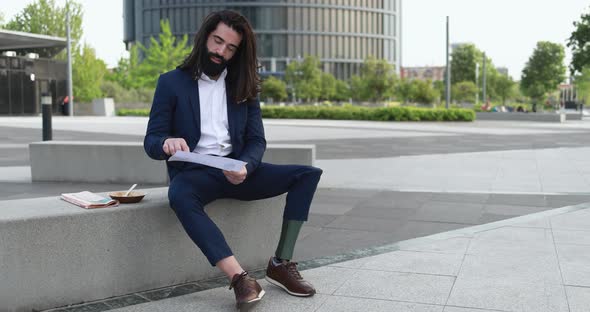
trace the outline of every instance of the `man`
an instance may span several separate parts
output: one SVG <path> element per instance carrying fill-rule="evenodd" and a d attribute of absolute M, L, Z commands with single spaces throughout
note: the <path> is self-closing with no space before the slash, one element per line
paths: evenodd
<path fill-rule="evenodd" d="M 260 79 L 257 73 L 256 39 L 248 21 L 239 13 L 232 11 L 219 11 L 207 16 L 195 37 L 194 47 L 191 53 L 177 69 L 160 76 L 155 93 L 144 143 L 147 154 L 153 159 L 164 160 L 178 151 L 188 151 L 237 159 L 247 163 L 240 171 L 232 172 L 185 162 L 166 162 L 170 178 L 169 197 L 170 204 L 188 235 L 202 251 L 212 265 L 217 267 L 226 274 L 235 293 L 238 308 L 247 308 L 261 299 L 265 292 L 258 283 L 243 270 L 218 228 L 203 210 L 205 205 L 219 198 L 232 198 L 242 200 L 255 200 L 272 197 L 288 192 L 279 242 L 275 255 L 269 261 L 265 279 L 295 296 L 311 296 L 315 294 L 313 286 L 302 278 L 292 257 L 294 246 L 303 222 L 307 220 L 311 202 L 322 172 L 316 167 L 293 165 L 274 165 L 261 162 L 266 145 L 259 103 L 256 98 L 260 88 Z"/>

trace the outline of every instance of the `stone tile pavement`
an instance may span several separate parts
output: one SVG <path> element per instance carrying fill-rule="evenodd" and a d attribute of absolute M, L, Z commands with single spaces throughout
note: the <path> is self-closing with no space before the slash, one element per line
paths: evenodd
<path fill-rule="evenodd" d="M 314 282 L 319 294 L 311 298 L 296 298 L 261 280 L 262 287 L 268 292 L 254 310 L 262 312 L 291 311 L 391 311 L 414 312 L 477 312 L 493 311 L 516 312 L 589 312 L 590 300 L 590 209 L 590 204 L 580 204 L 414 239 L 344 254 L 339 258 L 329 258 L 306 262 L 302 266 L 315 267 L 302 272 L 305 278 Z M 85 310 L 78 310 L 74 307 L 62 311 L 102 311 L 106 305 L 114 308 L 119 304 L 134 303 L 129 306 L 112 310 L 119 312 L 198 311 L 235 311 L 233 293 L 226 286 L 200 291 L 194 286 L 184 291 L 193 293 L 156 301 L 146 301 L 158 299 L 157 294 L 151 298 L 147 294 L 123 299 L 119 302 L 98 302 L 93 305 L 87 305 Z"/>
<path fill-rule="evenodd" d="M 393 123 L 338 121 L 265 120 L 269 142 L 315 143 L 318 148 L 318 163 L 325 171 L 311 221 L 301 235 L 297 254 L 321 257 L 303 261 L 304 275 L 318 286 L 319 294 L 313 298 L 304 299 L 291 297 L 263 282 L 268 294 L 255 311 L 437 311 L 441 312 L 510 311 L 590 311 L 590 253 L 586 251 L 590 240 L 590 223 L 586 205 L 576 205 L 589 200 L 590 172 L 586 165 L 590 149 L 587 140 L 590 124 L 584 121 L 555 124 L 488 122 L 460 123 Z M 234 301 L 224 279 L 178 285 L 60 309 L 56 311 L 161 311 L 233 311 Z M 56 195 L 66 185 L 32 184 L 26 176 L 29 166 L 26 142 L 40 140 L 40 119 L 36 118 L 0 118 L 0 195 L 18 198 L 46 192 Z M 55 136 L 61 139 L 94 140 L 108 139 L 137 141 L 145 131 L 146 118 L 55 118 Z M 324 256 L 316 250 L 326 250 Z"/>

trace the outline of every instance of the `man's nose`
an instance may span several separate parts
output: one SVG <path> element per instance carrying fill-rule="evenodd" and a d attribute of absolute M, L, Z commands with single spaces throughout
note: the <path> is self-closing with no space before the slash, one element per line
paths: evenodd
<path fill-rule="evenodd" d="M 227 48 L 226 45 L 219 45 L 216 50 L 216 54 L 220 55 L 218 56 L 223 56 Z"/>

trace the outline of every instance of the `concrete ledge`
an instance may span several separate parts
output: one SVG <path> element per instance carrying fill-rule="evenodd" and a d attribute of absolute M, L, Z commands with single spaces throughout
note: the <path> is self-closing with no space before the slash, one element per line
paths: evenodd
<path fill-rule="evenodd" d="M 0 201 L 0 307 L 0 311 L 26 311 L 47 309 L 85 301 L 90 301 L 219 276 L 218 270 L 210 266 L 206 259 L 185 233 L 173 212 L 168 206 L 167 187 L 144 190 L 148 193 L 141 203 L 94 210 L 86 210 L 60 200 L 57 196 L 31 199 Z M 222 231 L 239 260 L 247 269 L 262 268 L 276 247 L 280 228 L 285 196 L 260 201 L 245 202 L 230 200 L 219 200 L 207 206 L 206 210 Z"/>
<path fill-rule="evenodd" d="M 84 182 L 107 183 L 138 183 L 167 185 L 168 179 L 165 162 L 150 159 L 145 153 L 141 142 L 93 142 L 71 141 L 47 141 L 30 143 L 29 147 L 32 181 Z M 315 159 L 315 145 L 275 144 L 269 144 L 262 161 L 278 164 L 293 164 L 314 165 Z"/>
<path fill-rule="evenodd" d="M 151 159 L 145 154 L 142 143 L 138 142 L 92 142 L 70 141 L 46 141 L 30 143 L 29 147 L 32 181 L 87 182 L 110 183 L 114 182 L 121 183 L 167 184 L 167 170 L 164 162 Z"/>
<path fill-rule="evenodd" d="M 583 120 L 583 116 L 579 113 L 566 113 L 566 120 Z"/>
<path fill-rule="evenodd" d="M 311 144 L 268 144 L 262 160 L 264 162 L 275 164 L 295 164 L 313 166 L 315 165 L 316 153 L 315 145 Z"/>
<path fill-rule="evenodd" d="M 518 121 L 527 121 L 550 122 L 556 122 L 561 123 L 565 122 L 566 118 L 565 114 L 561 114 L 549 113 L 546 114 L 542 113 L 531 113 L 513 112 L 509 113 L 495 112 L 476 112 L 476 120 L 495 120 Z"/>
<path fill-rule="evenodd" d="M 102 116 L 111 117 L 116 116 L 115 109 L 115 104 L 113 98 L 102 98 L 98 99 L 94 99 L 92 102 L 93 110 L 93 114 L 96 116 Z"/>

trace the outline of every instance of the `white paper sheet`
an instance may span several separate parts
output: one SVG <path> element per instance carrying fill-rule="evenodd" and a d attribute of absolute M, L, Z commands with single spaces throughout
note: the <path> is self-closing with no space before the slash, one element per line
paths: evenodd
<path fill-rule="evenodd" d="M 169 161 L 182 161 L 196 163 L 224 170 L 231 171 L 239 171 L 248 163 L 230 158 L 209 155 L 199 154 L 192 152 L 177 151 L 174 155 L 169 158 Z"/>

